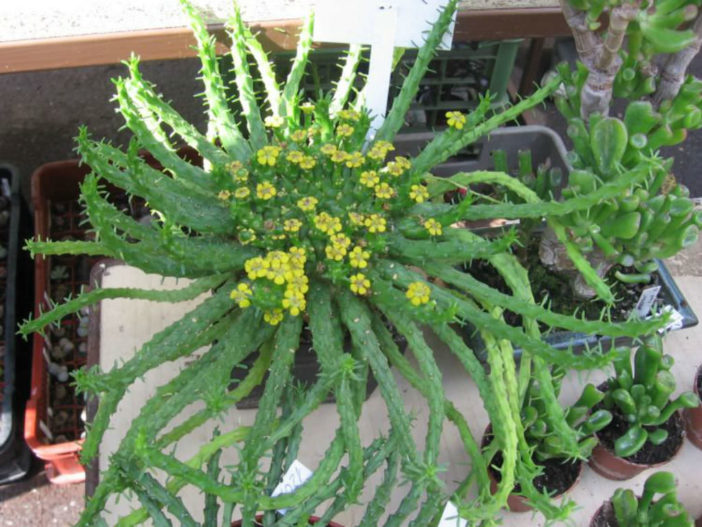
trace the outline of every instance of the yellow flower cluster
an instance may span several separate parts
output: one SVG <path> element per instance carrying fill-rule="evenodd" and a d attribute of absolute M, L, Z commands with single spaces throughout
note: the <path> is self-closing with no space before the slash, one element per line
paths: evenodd
<path fill-rule="evenodd" d="M 438 221 L 433 218 L 430 218 L 423 223 L 424 227 L 426 228 L 430 235 L 437 236 L 442 234 L 442 225 Z"/>
<path fill-rule="evenodd" d="M 272 115 L 266 117 L 264 121 L 265 126 L 271 128 L 280 128 L 284 123 L 284 118 L 278 115 Z"/>
<path fill-rule="evenodd" d="M 390 162 L 386 165 L 385 170 L 393 176 L 397 177 L 400 176 L 408 170 L 411 166 L 411 162 L 406 158 L 402 156 L 397 156 L 394 160 Z"/>
<path fill-rule="evenodd" d="M 426 187 L 422 185 L 412 185 L 410 190 L 409 197 L 417 203 L 421 203 L 425 201 L 429 198 L 429 193 Z"/>
<path fill-rule="evenodd" d="M 394 146 L 387 141 L 378 141 L 372 145 L 368 153 L 368 157 L 376 161 L 380 161 L 384 160 L 388 152 L 394 150 Z"/>
<path fill-rule="evenodd" d="M 365 295 L 369 292 L 371 285 L 370 280 L 362 273 L 358 273 L 351 276 L 350 279 L 350 290 L 354 293 L 358 295 Z"/>
<path fill-rule="evenodd" d="M 463 129 L 466 122 L 466 116 L 458 111 L 450 111 L 445 114 L 447 121 L 447 125 L 452 128 L 458 129 L 459 130 Z"/>
<path fill-rule="evenodd" d="M 352 121 L 356 122 L 361 118 L 361 114 L 355 110 L 345 109 L 340 111 L 338 115 L 340 119 Z"/>
<path fill-rule="evenodd" d="M 364 225 L 367 227 L 369 232 L 374 233 L 381 233 L 386 231 L 386 225 L 387 223 L 385 218 L 378 214 L 370 214 L 364 221 Z"/>
<path fill-rule="evenodd" d="M 428 303 L 430 299 L 430 295 L 431 291 L 428 285 L 423 282 L 418 281 L 410 284 L 406 292 L 406 296 L 410 301 L 412 305 L 417 306 Z"/>
<path fill-rule="evenodd" d="M 297 316 L 306 309 L 306 299 L 305 295 L 309 289 L 309 280 L 305 274 L 304 267 L 307 259 L 305 249 L 297 247 L 291 247 L 288 252 L 276 250 L 268 252 L 265 257 L 255 257 L 245 261 L 245 270 L 249 279 L 253 282 L 260 279 L 266 279 L 277 285 L 284 285 L 285 287 L 281 304 L 282 309 L 277 308 L 264 312 L 264 320 L 272 325 L 276 325 L 283 319 L 283 309 L 288 311 L 292 316 Z M 235 300 L 240 307 L 248 307 L 251 303 L 252 289 L 248 284 L 242 283 L 231 294 L 231 298 Z"/>
<path fill-rule="evenodd" d="M 315 215 L 314 219 L 315 227 L 322 232 L 330 235 L 334 233 L 338 232 L 342 230 L 342 226 L 341 221 L 338 217 L 331 216 L 326 212 L 322 212 L 319 214 Z"/>
<path fill-rule="evenodd" d="M 281 151 L 281 148 L 277 146 L 267 145 L 258 150 L 256 155 L 258 163 L 262 165 L 275 166 L 277 162 L 277 159 Z"/>
<path fill-rule="evenodd" d="M 272 198 L 277 194 L 277 189 L 270 183 L 265 181 L 256 185 L 256 193 L 258 198 L 264 200 L 268 200 Z"/>

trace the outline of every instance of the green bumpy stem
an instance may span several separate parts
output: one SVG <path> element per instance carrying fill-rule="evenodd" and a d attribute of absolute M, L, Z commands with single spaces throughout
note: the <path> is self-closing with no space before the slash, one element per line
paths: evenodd
<path fill-rule="evenodd" d="M 443 132 L 438 134 L 434 138 L 413 161 L 413 172 L 422 174 L 429 171 L 437 165 L 445 161 L 476 140 L 507 122 L 513 121 L 525 111 L 540 104 L 558 88 L 562 82 L 560 78 L 556 76 L 545 85 L 527 98 L 506 110 L 484 121 L 480 124 L 471 128 L 465 128 L 459 131 L 450 128 Z"/>
<path fill-rule="evenodd" d="M 242 135 L 233 114 L 230 110 L 225 87 L 219 69 L 216 53 L 215 39 L 207 31 L 206 25 L 202 19 L 186 0 L 181 0 L 181 4 L 186 12 L 197 43 L 197 50 L 201 63 L 201 75 L 204 85 L 209 117 L 208 134 L 212 140 L 218 137 L 229 154 L 246 160 L 250 152 L 248 145 Z"/>
<path fill-rule="evenodd" d="M 311 12 L 304 21 L 298 43 L 296 54 L 286 81 L 282 96 L 280 108 L 280 115 L 291 118 L 295 117 L 296 102 L 300 85 L 302 80 L 310 51 L 311 52 L 314 18 Z"/>
<path fill-rule="evenodd" d="M 356 71 L 360 62 L 362 53 L 363 46 L 358 44 L 351 44 L 345 58 L 340 77 L 337 83 L 329 108 L 329 113 L 332 118 L 335 118 L 339 112 L 345 107 L 353 88 L 356 77 Z"/>
<path fill-rule="evenodd" d="M 280 115 L 281 94 L 279 85 L 276 78 L 273 64 L 268 58 L 267 54 L 260 42 L 253 35 L 249 27 L 244 25 L 244 40 L 245 44 L 255 61 L 266 92 L 266 99 L 270 107 L 272 115 L 276 116 Z"/>
<path fill-rule="evenodd" d="M 33 259 L 38 254 L 43 256 L 58 255 L 77 255 L 100 256 L 113 256 L 107 248 L 99 242 L 85 241 L 66 241 L 36 240 L 28 239 L 25 243 L 24 250 L 28 251 Z"/>
<path fill-rule="evenodd" d="M 90 306 L 103 300 L 120 298 L 146 300 L 161 302 L 176 303 L 191 300 L 200 295 L 216 288 L 226 280 L 225 275 L 215 275 L 211 277 L 199 279 L 185 287 L 178 290 L 147 290 L 135 288 L 101 288 L 86 292 L 57 306 L 52 310 L 22 324 L 19 329 L 19 333 L 24 336 L 41 330 L 48 325 L 59 321 L 66 316 L 79 312 L 82 308 Z"/>

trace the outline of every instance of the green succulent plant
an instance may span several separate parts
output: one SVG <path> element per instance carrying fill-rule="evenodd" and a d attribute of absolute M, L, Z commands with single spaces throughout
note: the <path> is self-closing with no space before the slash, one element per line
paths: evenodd
<path fill-rule="evenodd" d="M 94 241 L 27 241 L 31 254 L 89 254 L 118 258 L 145 271 L 193 280 L 181 289 L 166 292 L 127 288 L 91 290 L 22 325 L 25 336 L 95 302 L 110 298 L 145 299 L 170 303 L 210 295 L 189 313 L 150 339 L 132 358 L 106 372 L 97 368 L 75 372 L 76 387 L 100 400 L 81 453 L 84 461 L 91 461 L 128 386 L 151 369 L 207 346 L 207 352 L 157 389 L 155 396 L 144 403 L 86 506 L 78 525 L 100 525 L 108 498 L 133 490 L 144 506 L 121 520 L 120 525 L 135 525 L 149 518 L 168 526 L 163 509 L 193 526 L 177 494 L 185 485 L 194 486 L 227 510 L 239 503 L 245 527 L 263 510 L 268 525 L 303 524 L 319 505 L 332 499 L 326 518 L 358 500 L 368 477 L 385 464 L 384 480 L 367 506 L 360 525 L 373 526 L 386 513 L 385 526 L 398 526 L 414 513 L 413 526 L 432 525 L 447 498 L 439 474 L 439 437 L 447 421 L 456 426 L 472 470 L 452 496 L 464 517 L 477 524 L 492 525 L 516 482 L 548 518 L 564 518 L 573 505 L 556 505 L 531 485 L 536 469 L 520 417 L 521 400 L 531 372 L 539 380 L 549 427 L 562 434 L 565 456 L 581 456 L 582 444 L 557 399 L 549 367 L 591 369 L 605 366 L 615 355 L 598 349 L 582 355 L 559 352 L 542 341 L 538 323 L 584 333 L 633 337 L 660 329 L 666 322 L 663 318 L 612 323 L 605 317 L 590 321 L 553 312 L 533 300 L 526 271 L 509 252 L 513 234 L 490 241 L 457 226 L 460 219 L 561 217 L 612 198 L 629 186 L 627 179 L 607 181 L 593 192 L 558 202 L 545 199 L 506 173 L 487 171 L 436 178 L 430 171 L 473 141 L 539 103 L 559 86 L 557 78 L 514 106 L 491 116 L 489 96 L 469 115 L 451 111 L 447 126 L 413 158 L 393 154 L 393 142 L 456 6 L 451 0 L 438 16 L 385 120 L 368 140 L 371 118 L 363 107 L 363 91 L 353 98 L 358 49 L 350 50 L 335 91 L 314 101 L 299 100 L 299 89 L 312 42 L 312 18 L 306 20 L 286 84 L 280 86 L 265 54 L 236 11 L 230 27 L 233 82 L 226 84 L 213 39 L 191 7 L 184 2 L 197 43 L 208 123 L 204 134 L 179 115 L 141 74 L 136 57 L 127 62 L 128 76 L 115 80 L 119 109 L 134 137 L 125 151 L 80 132 L 77 149 L 92 171 L 81 185 L 81 199 L 95 235 Z M 485 460 L 464 417 L 445 396 L 439 369 L 421 328 L 431 328 L 477 384 L 504 459 L 501 483 L 492 495 Z M 313 476 L 293 493 L 270 497 L 271 474 L 262 460 L 273 458 L 278 468 L 281 448 L 292 449 L 303 421 L 332 391 L 341 424 Z M 191 459 L 183 462 L 167 452 L 174 443 L 225 412 L 260 384 L 268 376 L 254 424 L 221 431 Z M 322 371 L 315 384 L 302 391 L 293 409 L 285 407 L 295 354 L 306 324 Z M 371 371 L 389 416 L 390 432 L 364 447 L 357 424 Z M 417 446 L 411 435 L 412 422 L 390 367 L 395 368 L 425 399 L 430 411 L 423 449 Z M 442 203 L 443 193 L 485 181 L 512 191 L 515 202 L 483 205 Z M 149 225 L 137 222 L 110 204 L 105 182 L 148 201 L 155 219 Z M 507 295 L 456 269 L 457 265 L 479 258 L 489 260 L 512 289 Z M 465 344 L 454 322 L 470 322 L 486 340 L 488 371 Z M 216 467 L 220 450 L 236 449 L 238 461 L 229 480 Z M 245 378 L 231 390 L 231 370 L 257 354 Z M 406 339 L 415 363 L 401 355 L 388 325 Z M 505 307 L 523 316 L 523 327 L 511 327 L 501 316 Z M 386 512 L 389 496 L 407 481 L 400 506 Z M 196 401 L 202 408 L 177 427 L 171 422 Z M 265 92 L 256 94 L 249 59 L 254 59 Z M 518 373 L 511 342 L 524 349 Z M 180 141 L 196 152 L 187 159 L 178 155 Z M 157 471 L 171 477 L 165 486 L 153 480 Z M 147 151 L 164 170 L 146 162 L 140 152 Z M 283 508 L 292 511 L 281 520 L 269 512 Z M 614 300 L 605 283 L 600 283 L 603 298 Z"/>
<path fill-rule="evenodd" d="M 675 479 L 673 474 L 669 472 L 657 472 L 647 478 L 641 497 L 637 497 L 630 489 L 617 489 L 611 499 L 617 523 L 621 527 L 692 527 L 693 521 L 677 498 Z M 655 500 L 657 494 L 661 495 Z"/>
<path fill-rule="evenodd" d="M 620 355 L 614 362 L 615 376 L 607 381 L 603 403 L 604 407 L 618 414 L 628 425 L 627 431 L 614 442 L 615 453 L 621 457 L 631 456 L 640 450 L 647 441 L 655 445 L 663 443 L 668 437 L 668 431 L 662 427 L 677 410 L 686 407 L 692 408 L 699 405 L 699 398 L 693 392 L 684 392 L 674 399 L 670 399 L 676 387 L 675 379 L 670 371 L 674 361 L 671 356 L 663 354 L 661 337 L 657 336 L 648 339 L 639 347 L 633 357 L 633 368 L 631 358 L 632 354 L 630 348 L 619 348 Z"/>

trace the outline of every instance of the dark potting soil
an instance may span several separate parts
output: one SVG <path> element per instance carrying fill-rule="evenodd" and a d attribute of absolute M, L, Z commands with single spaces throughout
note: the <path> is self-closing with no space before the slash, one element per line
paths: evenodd
<path fill-rule="evenodd" d="M 542 492 L 546 490 L 553 496 L 558 496 L 562 494 L 572 487 L 576 481 L 580 472 L 582 461 L 571 462 L 562 458 L 552 458 L 540 463 L 543 470 L 541 474 L 534 478 L 533 483 L 537 490 Z M 501 467 L 503 460 L 501 452 L 495 454 L 489 469 L 497 482 L 501 481 L 501 474 L 498 469 Z M 517 484 L 514 488 L 514 492 L 521 492 L 521 487 Z"/>
<path fill-rule="evenodd" d="M 647 441 L 641 449 L 634 454 L 623 459 L 636 464 L 651 465 L 668 461 L 673 457 L 680 447 L 684 439 L 684 427 L 681 415 L 677 412 L 672 415 L 670 419 L 660 427 L 643 427 L 650 431 L 658 428 L 663 428 L 668 431 L 668 437 L 661 445 L 654 445 Z M 628 429 L 630 425 L 621 414 L 614 410 L 612 422 L 596 434 L 601 444 L 610 451 L 614 453 L 614 444 L 617 438 L 621 437 Z"/>
<path fill-rule="evenodd" d="M 575 296 L 572 291 L 570 276 L 555 273 L 541 264 L 538 253 L 540 233 L 534 232 L 523 247 L 514 246 L 514 254 L 528 271 L 535 302 L 541 303 L 547 300 L 550 310 L 563 314 L 571 314 L 577 312 L 589 320 L 597 320 L 607 304 L 597 299 L 585 301 Z M 657 273 L 652 273 L 650 283 L 625 284 L 616 279 L 614 273 L 619 270 L 625 274 L 638 272 L 634 269 L 617 265 L 613 267 L 605 278 L 610 285 L 617 302 L 610 312 L 613 321 L 625 321 L 635 307 L 644 289 L 658 285 L 661 279 Z M 464 271 L 469 272 L 473 277 L 506 294 L 511 294 L 511 291 L 495 268 L 484 259 L 476 259 L 464 267 Z M 503 313 L 507 324 L 521 326 L 521 316 L 508 310 Z M 549 329 L 543 325 L 542 330 Z"/>
<path fill-rule="evenodd" d="M 606 501 L 598 510 L 592 520 L 590 527 L 618 527 L 618 523 L 615 516 L 613 507 L 610 501 Z"/>

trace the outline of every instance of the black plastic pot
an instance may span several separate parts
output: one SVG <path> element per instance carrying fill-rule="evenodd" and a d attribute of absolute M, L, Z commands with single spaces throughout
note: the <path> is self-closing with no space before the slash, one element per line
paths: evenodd
<path fill-rule="evenodd" d="M 31 268 L 24 253 L 20 254 L 20 239 L 24 238 L 28 224 L 28 213 L 21 200 L 19 189 L 19 176 L 16 170 L 8 165 L 0 164 L 0 239 L 4 254 L 0 258 L 0 267 L 5 271 L 0 273 L 0 298 L 3 308 L 3 331 L 0 337 L 0 365 L 3 371 L 0 375 L 0 484 L 18 480 L 28 472 L 31 462 L 31 452 L 24 441 L 23 432 L 23 418 L 24 408 L 29 392 L 30 355 L 27 343 L 16 336 L 16 323 L 18 319 L 26 318 L 31 308 L 31 281 L 25 271 Z M 20 259 L 26 260 L 20 265 Z"/>

